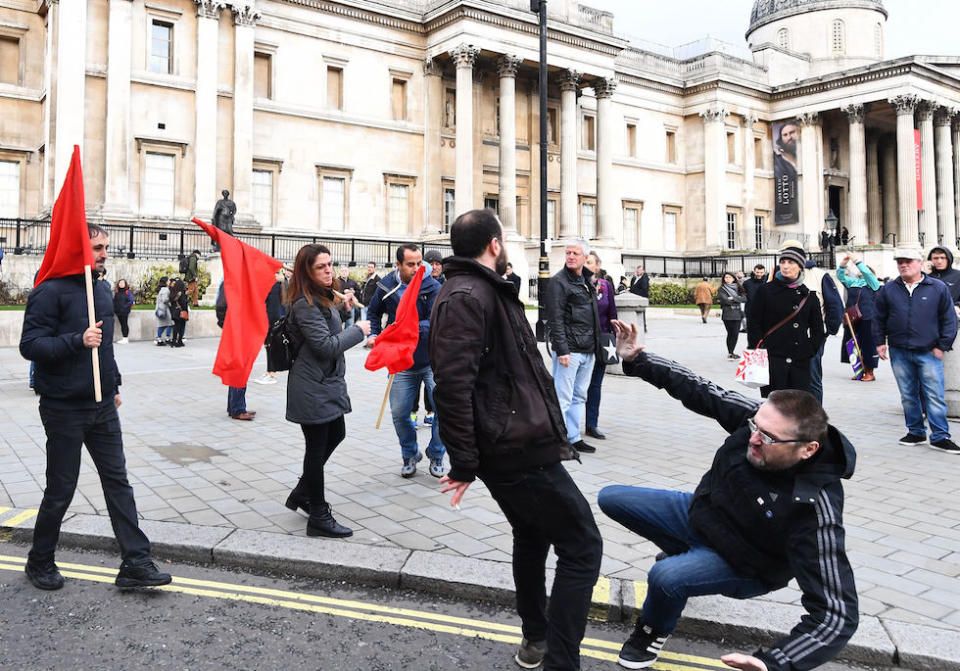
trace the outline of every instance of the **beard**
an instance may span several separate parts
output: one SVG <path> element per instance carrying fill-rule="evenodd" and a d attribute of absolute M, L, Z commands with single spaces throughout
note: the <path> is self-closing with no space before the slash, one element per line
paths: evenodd
<path fill-rule="evenodd" d="M 505 248 L 501 245 L 501 251 L 497 257 L 495 263 L 495 271 L 497 274 L 502 276 L 506 273 L 508 260 Z"/>

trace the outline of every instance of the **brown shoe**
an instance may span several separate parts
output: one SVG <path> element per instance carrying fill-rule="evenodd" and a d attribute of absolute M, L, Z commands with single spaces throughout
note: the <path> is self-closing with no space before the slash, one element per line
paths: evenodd
<path fill-rule="evenodd" d="M 240 420 L 249 421 L 253 420 L 255 413 L 247 412 L 246 412 L 230 416 L 236 420 Z"/>
<path fill-rule="evenodd" d="M 861 381 L 875 381 L 875 377 L 872 371 L 869 371 L 864 373 L 863 378 L 862 376 Z"/>

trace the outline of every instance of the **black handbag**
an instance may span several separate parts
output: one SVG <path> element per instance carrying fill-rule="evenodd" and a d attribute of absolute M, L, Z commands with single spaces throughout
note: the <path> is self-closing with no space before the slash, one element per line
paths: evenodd
<path fill-rule="evenodd" d="M 620 363 L 621 360 L 619 355 L 616 351 L 616 335 L 609 333 L 600 333 L 600 347 L 597 355 L 605 365 L 614 365 Z"/>

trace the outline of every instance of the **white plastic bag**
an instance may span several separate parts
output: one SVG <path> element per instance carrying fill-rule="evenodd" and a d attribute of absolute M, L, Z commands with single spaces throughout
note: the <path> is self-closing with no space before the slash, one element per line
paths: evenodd
<path fill-rule="evenodd" d="M 767 349 L 744 349 L 738 364 L 735 376 L 736 381 L 748 387 L 757 388 L 769 385 L 770 381 L 769 370 L 769 359 Z"/>

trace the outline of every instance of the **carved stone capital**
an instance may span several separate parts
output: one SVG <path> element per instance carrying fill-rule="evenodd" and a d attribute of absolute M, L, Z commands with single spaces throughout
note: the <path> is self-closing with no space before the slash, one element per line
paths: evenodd
<path fill-rule="evenodd" d="M 423 63 L 423 71 L 425 76 L 442 76 L 442 68 L 436 60 L 432 58 L 426 58 Z"/>
<path fill-rule="evenodd" d="M 582 74 L 572 70 L 564 70 L 558 77 L 558 81 L 561 91 L 577 91 L 579 88 Z"/>
<path fill-rule="evenodd" d="M 225 3 L 224 0 L 194 0 L 197 6 L 197 16 L 200 18 L 205 18 L 219 20 L 221 12 L 225 7 Z"/>
<path fill-rule="evenodd" d="M 797 115 L 796 120 L 801 127 L 807 127 L 818 126 L 822 123 L 818 112 L 805 112 Z"/>
<path fill-rule="evenodd" d="M 615 91 L 617 84 L 616 80 L 613 78 L 601 78 L 594 81 L 593 86 L 597 99 L 606 98 L 611 98 Z"/>
<path fill-rule="evenodd" d="M 503 55 L 498 59 L 497 64 L 498 73 L 501 78 L 508 77 L 516 77 L 521 60 L 517 57 L 512 55 Z"/>
<path fill-rule="evenodd" d="M 232 8 L 235 26 L 253 26 L 260 19 L 262 15 L 260 11 L 256 9 L 255 0 L 234 0 Z"/>
<path fill-rule="evenodd" d="M 926 100 L 921 100 L 917 106 L 917 114 L 918 120 L 922 122 L 931 120 L 934 112 L 937 106 L 934 102 Z"/>
<path fill-rule="evenodd" d="M 699 115 L 705 123 L 718 122 L 723 122 L 729 114 L 728 110 L 721 106 L 717 106 L 713 107 L 710 107 L 700 112 Z"/>
<path fill-rule="evenodd" d="M 916 95 L 908 94 L 903 94 L 889 99 L 888 101 L 895 109 L 898 116 L 913 115 L 920 101 Z"/>
<path fill-rule="evenodd" d="M 742 125 L 749 128 L 758 123 L 759 122 L 759 118 L 756 113 L 751 111 L 744 115 L 742 119 Z"/>
<path fill-rule="evenodd" d="M 848 117 L 849 124 L 861 124 L 864 122 L 865 112 L 865 108 L 863 104 L 858 103 L 849 105 L 843 108 L 843 110 Z"/>
<path fill-rule="evenodd" d="M 471 45 L 462 44 L 449 51 L 450 56 L 457 68 L 473 68 L 479 54 L 479 50 Z"/>
<path fill-rule="evenodd" d="M 934 122 L 935 126 L 950 126 L 958 113 L 958 110 L 953 108 L 941 106 L 937 108 L 934 114 Z"/>

